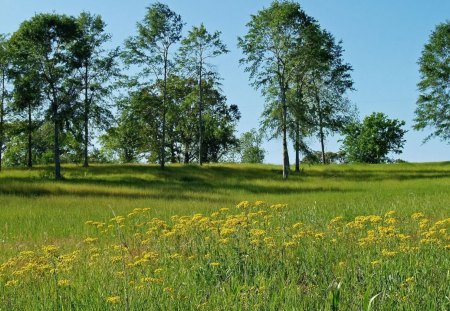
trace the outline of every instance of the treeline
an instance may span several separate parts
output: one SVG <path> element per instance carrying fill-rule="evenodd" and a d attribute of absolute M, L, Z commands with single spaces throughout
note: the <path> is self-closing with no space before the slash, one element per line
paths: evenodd
<path fill-rule="evenodd" d="M 39 14 L 22 23 L 17 31 L 10 36 L 2 35 L 0 41 L 1 106 L 0 139 L 0 168 L 5 161 L 8 166 L 55 163 L 55 178 L 61 178 L 61 162 L 82 162 L 87 167 L 90 160 L 106 162 L 110 161 L 131 162 L 145 160 L 158 163 L 164 168 L 166 161 L 188 163 L 219 162 L 239 142 L 234 130 L 241 113 L 236 105 L 229 105 L 220 88 L 220 77 L 213 64 L 213 59 L 229 51 L 220 39 L 221 32 L 210 32 L 202 25 L 190 29 L 185 37 L 181 34 L 185 25 L 180 16 L 159 2 L 148 7 L 144 19 L 137 24 L 136 34 L 126 40 L 123 47 L 112 49 L 106 48 L 112 37 L 105 32 L 105 23 L 100 16 L 84 12 L 76 17 L 58 14 Z"/>
<path fill-rule="evenodd" d="M 252 85 L 261 91 L 266 100 L 260 131 L 250 131 L 237 139 L 236 128 L 240 115 L 238 107 L 228 103 L 220 87 L 221 78 L 214 65 L 214 59 L 228 52 L 219 31 L 209 32 L 203 24 L 193 27 L 184 34 L 185 24 L 180 16 L 166 5 L 158 2 L 147 7 L 143 20 L 137 23 L 136 33 L 125 41 L 123 47 L 109 48 L 111 35 L 105 32 L 105 23 L 100 16 L 84 12 L 77 17 L 58 14 L 38 14 L 21 24 L 18 30 L 9 36 L 0 35 L 0 170 L 4 163 L 13 166 L 55 163 L 55 178 L 61 178 L 61 162 L 76 162 L 88 166 L 90 161 L 124 163 L 142 161 L 157 163 L 163 168 L 168 163 L 216 162 L 233 159 L 238 153 L 242 161 L 261 162 L 265 157 L 261 146 L 263 132 L 270 138 L 281 137 L 283 158 L 283 177 L 288 178 L 290 163 L 287 143 L 292 142 L 295 152 L 295 170 L 299 170 L 301 152 L 307 156 L 313 153 L 307 145 L 307 138 L 318 138 L 321 146 L 320 155 L 322 163 L 328 163 L 325 143 L 327 135 L 339 134 L 355 134 L 359 126 L 356 107 L 347 98 L 347 92 L 353 90 L 352 67 L 343 58 L 343 46 L 313 18 L 307 15 L 296 2 L 275 1 L 268 7 L 251 16 L 245 35 L 237 40 L 243 55 L 241 63 L 249 74 Z"/>

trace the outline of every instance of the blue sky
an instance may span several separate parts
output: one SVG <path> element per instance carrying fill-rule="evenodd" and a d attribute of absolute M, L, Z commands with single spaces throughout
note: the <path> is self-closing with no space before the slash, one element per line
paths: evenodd
<path fill-rule="evenodd" d="M 300 2 L 303 9 L 338 39 L 342 39 L 345 50 L 345 58 L 354 68 L 353 76 L 356 90 L 348 95 L 356 105 L 362 118 L 372 112 L 384 112 L 392 118 L 399 118 L 406 121 L 406 126 L 409 131 L 406 136 L 407 141 L 403 153 L 397 157 L 414 162 L 437 161 L 450 160 L 450 145 L 437 139 L 421 144 L 430 131 L 418 132 L 411 130 L 416 100 L 418 95 L 416 84 L 419 80 L 417 61 L 422 49 L 435 25 L 450 18 L 450 0 L 421 1 L 417 0 L 384 0 L 372 1 L 350 0 L 305 0 Z M 242 112 L 242 118 L 238 127 L 239 133 L 258 127 L 260 114 L 263 108 L 264 100 L 258 91 L 253 90 L 249 85 L 248 76 L 237 63 L 242 56 L 240 50 L 236 47 L 237 37 L 246 34 L 245 24 L 250 20 L 250 15 L 269 5 L 271 1 L 263 0 L 254 1 L 236 0 L 219 1 L 213 0 L 162 0 L 183 17 L 186 24 L 185 31 L 203 22 L 209 31 L 221 30 L 224 40 L 231 52 L 214 60 L 223 79 L 223 91 L 227 95 L 229 103 L 237 104 Z M 153 1 L 94 0 L 0 0 L 0 33 L 13 33 L 21 22 L 37 13 L 46 12 L 53 12 L 77 15 L 83 10 L 102 15 L 108 26 L 107 31 L 113 35 L 113 45 L 121 45 L 126 37 L 135 34 L 135 23 L 143 18 L 145 8 Z M 265 142 L 266 162 L 273 163 L 281 163 L 281 141 L 276 141 Z M 326 147 L 330 152 L 339 150 L 338 137 L 328 137 Z M 310 142 L 315 149 L 320 149 L 317 141 L 313 138 Z M 294 155 L 291 151 L 291 162 Z"/>

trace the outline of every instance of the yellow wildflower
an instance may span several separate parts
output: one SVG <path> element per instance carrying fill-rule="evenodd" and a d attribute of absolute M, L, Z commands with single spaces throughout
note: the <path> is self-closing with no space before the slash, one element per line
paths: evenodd
<path fill-rule="evenodd" d="M 111 297 L 107 297 L 106 300 L 108 303 L 112 304 L 116 304 L 120 303 L 120 296 L 109 296 Z"/>

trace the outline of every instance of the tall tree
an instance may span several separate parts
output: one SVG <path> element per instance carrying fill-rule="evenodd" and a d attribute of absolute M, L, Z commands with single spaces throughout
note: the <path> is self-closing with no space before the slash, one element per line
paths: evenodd
<path fill-rule="evenodd" d="M 427 140 L 433 137 L 438 137 L 445 141 L 446 139 L 450 144 L 450 20 L 436 26 L 423 50 L 418 63 L 420 67 L 421 80 L 418 84 L 418 88 L 420 93 L 417 103 L 417 107 L 415 111 L 416 116 L 414 127 L 417 130 L 422 130 L 428 127 L 433 128 L 433 132 L 424 140 Z"/>
<path fill-rule="evenodd" d="M 328 32 L 323 30 L 316 36 L 318 56 L 312 66 L 312 71 L 309 76 L 308 91 L 309 98 L 312 108 L 313 116 L 316 127 L 318 130 L 318 135 L 321 146 L 322 158 L 322 163 L 326 164 L 325 142 L 325 138 L 328 133 L 334 133 L 342 131 L 346 124 L 350 123 L 354 118 L 357 112 L 346 96 L 346 92 L 353 89 L 353 81 L 351 77 L 352 68 L 350 64 L 344 62 L 343 57 L 343 53 L 342 42 L 335 42 L 334 37 Z"/>
<path fill-rule="evenodd" d="M 209 60 L 218 56 L 229 52 L 226 46 L 220 38 L 221 32 L 217 31 L 212 34 L 208 32 L 203 24 L 198 27 L 193 27 L 182 41 L 182 45 L 180 49 L 179 62 L 180 65 L 186 72 L 194 74 L 195 79 L 198 81 L 198 134 L 198 161 L 201 166 L 203 162 L 203 149 L 204 129 L 203 118 L 204 100 L 203 102 L 204 81 L 207 80 L 213 81 L 217 79 L 217 73 Z"/>
<path fill-rule="evenodd" d="M 27 137 L 27 167 L 31 169 L 33 165 L 33 134 L 36 129 L 38 129 L 42 121 L 35 118 L 36 112 L 40 107 L 43 101 L 42 90 L 42 83 L 37 71 L 30 68 L 34 66 L 34 64 L 28 64 L 27 68 L 28 70 L 13 71 L 14 81 L 14 90 L 13 92 L 14 100 L 12 104 L 13 111 L 15 111 L 19 114 L 25 115 L 26 125 L 22 128 Z M 23 65 L 19 67 L 23 69 Z"/>
<path fill-rule="evenodd" d="M 38 68 L 37 74 L 42 83 L 43 88 L 43 92 L 48 102 L 47 113 L 48 119 L 52 121 L 54 132 L 54 142 L 53 146 L 54 152 L 55 174 L 55 179 L 61 179 L 61 162 L 60 135 L 65 122 L 72 111 L 77 94 L 77 87 L 72 78 L 74 74 L 74 68 L 72 62 L 71 48 L 74 44 L 79 35 L 78 28 L 75 18 L 64 15 L 52 14 L 37 14 L 29 20 L 22 23 L 19 28 L 12 36 L 10 40 L 14 55 L 15 65 L 22 69 L 22 64 L 35 64 L 34 68 Z"/>
<path fill-rule="evenodd" d="M 5 125 L 6 105 L 9 94 L 7 88 L 8 79 L 9 75 L 10 63 L 10 59 L 7 44 L 7 39 L 5 35 L 0 34 L 0 172 L 2 169 L 2 159 L 4 147 L 5 137 Z"/>
<path fill-rule="evenodd" d="M 105 43 L 110 42 L 111 36 L 105 32 L 106 25 L 100 16 L 84 12 L 79 15 L 77 22 L 80 32 L 78 41 L 73 47 L 74 61 L 79 71 L 78 75 L 81 81 L 82 97 L 81 106 L 79 110 L 79 120 L 74 119 L 75 123 L 80 123 L 82 130 L 84 168 L 89 166 L 88 150 L 90 143 L 90 128 L 93 127 L 104 129 L 110 124 L 113 118 L 110 105 L 108 104 L 107 97 L 113 91 L 110 83 L 113 78 L 118 76 L 118 68 L 117 63 L 118 49 L 108 51 L 104 47 Z"/>
<path fill-rule="evenodd" d="M 273 103 L 279 106 L 269 109 L 277 114 L 271 113 L 269 115 L 278 119 L 282 140 L 283 170 L 283 178 L 287 180 L 290 169 L 287 141 L 288 113 L 287 92 L 301 62 L 297 56 L 298 49 L 303 43 L 305 29 L 315 22 L 303 11 L 298 3 L 287 1 L 274 1 L 270 6 L 251 16 L 251 21 L 247 24 L 248 32 L 244 37 L 238 39 L 238 44 L 246 56 L 240 62 L 246 65 L 245 71 L 249 72 L 252 85 L 257 89 L 261 89 L 266 96 L 271 97 L 276 94 L 279 100 Z"/>
<path fill-rule="evenodd" d="M 138 34 L 128 39 L 125 44 L 127 50 L 123 53 L 126 64 L 134 64 L 143 68 L 138 77 L 147 79 L 146 83 L 148 84 L 148 79 L 150 75 L 157 80 L 163 81 L 162 96 L 161 119 L 160 164 L 163 169 L 165 165 L 166 134 L 167 102 L 167 79 L 173 68 L 170 51 L 173 46 L 181 39 L 181 34 L 183 23 L 180 16 L 171 10 L 167 5 L 157 2 L 149 7 L 142 22 L 137 23 Z"/>

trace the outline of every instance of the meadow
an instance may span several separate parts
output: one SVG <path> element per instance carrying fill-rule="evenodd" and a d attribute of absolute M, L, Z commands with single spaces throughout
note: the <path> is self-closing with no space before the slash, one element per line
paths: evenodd
<path fill-rule="evenodd" d="M 63 171 L 65 180 L 56 182 L 51 179 L 51 167 L 39 167 L 32 170 L 8 169 L 0 173 L 0 310 L 316 310 L 450 310 L 450 163 L 304 166 L 301 173 L 292 173 L 288 181 L 281 180 L 281 167 L 270 165 L 244 165 L 228 164 L 197 166 L 172 165 L 162 172 L 156 165 L 95 165 L 87 169 L 75 166 L 64 166 Z"/>

